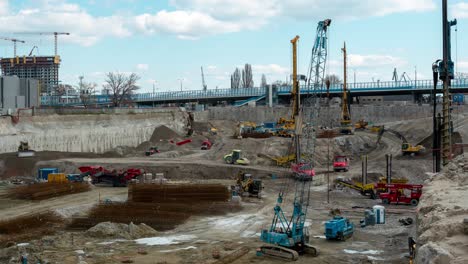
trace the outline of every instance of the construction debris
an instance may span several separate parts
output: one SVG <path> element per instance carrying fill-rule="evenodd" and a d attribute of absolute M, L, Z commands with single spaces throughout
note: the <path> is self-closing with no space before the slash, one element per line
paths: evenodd
<path fill-rule="evenodd" d="M 42 200 L 65 195 L 76 193 L 85 192 L 90 190 L 90 185 L 86 183 L 74 182 L 65 182 L 63 183 L 39 183 L 16 187 L 8 190 L 8 195 L 17 199 L 30 200 Z"/>

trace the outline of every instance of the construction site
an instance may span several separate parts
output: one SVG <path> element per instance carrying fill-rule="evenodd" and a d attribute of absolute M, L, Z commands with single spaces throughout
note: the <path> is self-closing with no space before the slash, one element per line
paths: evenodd
<path fill-rule="evenodd" d="M 41 107 L 28 108 L 0 117 L 0 263 L 49 263 L 72 264 L 135 263 L 150 264 L 195 263 L 219 264 L 238 263 L 405 263 L 460 264 L 468 262 L 468 158 L 464 152 L 468 145 L 468 106 L 462 103 L 455 105 L 450 90 L 454 64 L 450 58 L 450 28 L 454 22 L 447 21 L 445 0 L 443 59 L 434 64 L 434 89 L 429 92 L 429 103 L 363 105 L 353 104 L 353 94 L 347 86 L 348 57 L 346 43 L 342 47 L 341 63 L 344 77 L 338 103 L 334 103 L 330 95 L 330 81 L 325 78 L 328 34 L 332 19 L 321 20 L 317 24 L 308 73 L 305 79 L 298 73 L 297 46 L 310 44 L 299 42 L 301 36 L 292 36 L 289 41 L 292 58 L 290 101 L 282 105 L 208 106 L 201 111 L 192 111 L 182 105 L 146 108 L 94 109 L 75 107 L 56 109 Z M 22 63 L 20 59 L 1 59 L 3 69 Z M 36 63 L 25 58 L 23 68 Z M 442 103 L 435 100 L 442 93 Z"/>

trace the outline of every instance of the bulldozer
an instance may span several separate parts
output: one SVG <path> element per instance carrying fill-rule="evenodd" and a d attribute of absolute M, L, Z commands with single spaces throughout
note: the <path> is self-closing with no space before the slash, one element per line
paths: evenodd
<path fill-rule="evenodd" d="M 248 196 L 256 196 L 257 198 L 261 198 L 261 192 L 263 188 L 261 179 L 254 179 L 251 174 L 245 173 L 241 171 L 237 174 L 237 178 L 236 185 L 231 187 L 235 192 L 237 195 L 244 196 L 248 194 Z"/>
<path fill-rule="evenodd" d="M 228 164 L 243 165 L 249 165 L 250 163 L 250 162 L 247 158 L 243 158 L 242 155 L 242 151 L 240 150 L 232 150 L 232 152 L 228 154 L 223 157 L 224 161 Z"/>
<path fill-rule="evenodd" d="M 35 152 L 29 148 L 29 145 L 27 141 L 21 141 L 19 146 L 18 149 L 17 156 L 20 157 L 30 157 L 35 156 Z"/>

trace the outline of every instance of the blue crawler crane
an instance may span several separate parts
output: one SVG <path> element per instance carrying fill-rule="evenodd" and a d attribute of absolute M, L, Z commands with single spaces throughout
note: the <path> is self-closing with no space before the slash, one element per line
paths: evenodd
<path fill-rule="evenodd" d="M 354 226 L 348 219 L 341 216 L 336 216 L 331 220 L 327 221 L 325 224 L 325 235 L 326 239 L 331 240 L 339 240 L 344 241 L 348 238 L 351 237 L 354 231 Z"/>
<path fill-rule="evenodd" d="M 293 214 L 289 220 L 285 215 L 282 206 L 284 190 L 280 192 L 274 210 L 275 214 L 270 228 L 262 230 L 260 239 L 267 244 L 260 247 L 257 251 L 257 255 L 267 255 L 289 260 L 297 260 L 300 254 L 304 253 L 316 256 L 317 252 L 316 248 L 308 245 L 309 239 L 309 233 L 307 227 L 304 227 L 307 213 L 307 208 L 309 204 L 310 190 L 311 181 L 295 181 L 295 196 L 293 204 Z"/>

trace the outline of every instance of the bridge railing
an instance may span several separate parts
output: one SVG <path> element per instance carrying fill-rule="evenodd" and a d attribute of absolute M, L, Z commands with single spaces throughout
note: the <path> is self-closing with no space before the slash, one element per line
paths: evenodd
<path fill-rule="evenodd" d="M 139 102 L 184 100 L 236 98 L 246 98 L 263 96 L 267 93 L 265 88 L 256 87 L 245 89 L 222 89 L 200 90 L 175 91 L 151 93 L 141 93 L 132 95 L 132 100 Z M 347 83 L 349 91 L 379 91 L 402 90 L 433 89 L 433 80 L 418 80 L 416 81 L 398 81 Z M 73 100 L 68 100 L 63 96 L 41 96 L 41 105 L 84 105 L 78 97 Z M 90 101 L 90 104 L 110 104 L 112 100 L 111 96 L 107 95 L 94 95 Z M 468 88 L 468 78 L 462 79 L 454 79 L 451 83 L 451 88 Z M 326 88 L 315 89 L 301 85 L 301 94 L 322 93 L 326 92 Z M 291 86 L 278 86 L 278 94 L 283 95 L 290 94 Z M 330 93 L 336 93 L 342 91 L 342 84 L 335 84 L 330 87 Z M 442 82 L 438 81 L 437 89 L 442 89 Z"/>

